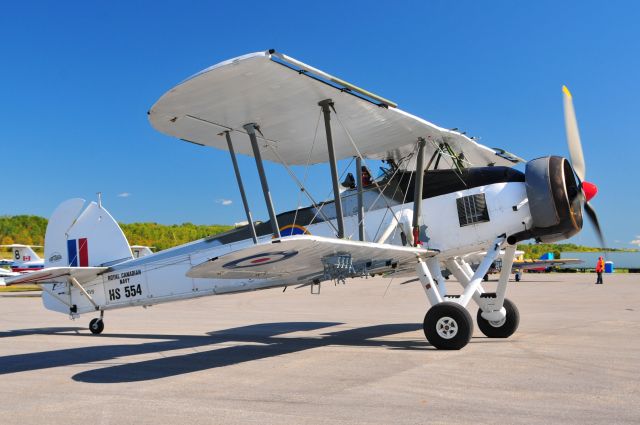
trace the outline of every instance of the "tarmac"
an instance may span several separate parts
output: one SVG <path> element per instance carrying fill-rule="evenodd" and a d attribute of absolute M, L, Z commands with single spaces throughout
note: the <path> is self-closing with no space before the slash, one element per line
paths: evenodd
<path fill-rule="evenodd" d="M 507 296 L 517 304 L 521 317 L 520 328 L 510 339 L 488 339 L 476 328 L 471 342 L 461 351 L 437 351 L 426 342 L 421 326 L 428 305 L 420 284 L 380 278 L 348 281 L 346 285 L 323 284 L 321 295 L 310 295 L 309 288 L 265 291 L 203 298 L 145 308 L 107 311 L 104 334 L 95 337 L 87 329 L 89 314 L 76 320 L 45 310 L 37 297 L 0 296 L 0 423 L 5 424 L 340 424 L 552 424 L 640 424 L 640 275 L 626 274 L 605 275 L 605 285 L 594 285 L 594 274 L 525 274 L 521 283 L 510 282 Z M 460 287 L 451 279 L 451 289 Z"/>

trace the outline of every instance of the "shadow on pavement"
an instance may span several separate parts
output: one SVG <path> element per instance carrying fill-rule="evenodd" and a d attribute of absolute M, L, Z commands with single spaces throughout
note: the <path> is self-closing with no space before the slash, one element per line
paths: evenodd
<path fill-rule="evenodd" d="M 0 375 L 5 374 L 98 362 L 115 361 L 128 356 L 151 354 L 184 349 L 195 349 L 190 353 L 114 365 L 81 372 L 73 376 L 73 380 L 91 383 L 111 383 L 145 381 L 221 367 L 332 345 L 385 347 L 389 349 L 410 350 L 432 348 L 425 340 L 375 340 L 382 337 L 421 329 L 421 324 L 398 324 L 378 325 L 324 333 L 320 335 L 288 337 L 284 334 L 322 329 L 343 324 L 335 322 L 283 322 L 259 324 L 229 329 L 209 333 L 205 335 L 121 334 L 103 334 L 103 336 L 142 341 L 137 344 L 119 344 L 72 348 L 0 357 Z M 0 338 L 37 334 L 82 336 L 97 340 L 101 337 L 78 333 L 79 327 L 16 330 L 0 333 Z M 204 347 L 206 351 L 194 351 Z M 222 345 L 217 348 L 210 345 Z"/>

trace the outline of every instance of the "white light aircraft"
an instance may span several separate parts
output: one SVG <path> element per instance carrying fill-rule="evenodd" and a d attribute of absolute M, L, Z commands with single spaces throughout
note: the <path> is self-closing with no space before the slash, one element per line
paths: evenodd
<path fill-rule="evenodd" d="M 308 286 L 317 293 L 322 282 L 374 275 L 418 276 L 430 305 L 423 322 L 425 337 L 438 349 L 460 349 L 469 342 L 475 325 L 466 307 L 473 300 L 479 307 L 476 323 L 487 337 L 510 337 L 518 328 L 519 314 L 514 303 L 504 298 L 517 242 L 530 239 L 549 242 L 568 238 L 581 230 L 583 207 L 600 233 L 595 213 L 588 203 L 596 188 L 584 181 L 585 169 L 570 92 L 564 87 L 565 118 L 572 163 L 559 156 L 548 156 L 527 161 L 524 173 L 511 167 L 525 161 L 501 149 L 489 149 L 457 131 L 444 129 L 397 108 L 395 103 L 271 49 L 227 60 L 200 72 L 166 92 L 148 111 L 149 121 L 158 131 L 195 144 L 229 151 L 248 225 L 225 233 L 135 259 L 121 229 L 99 202 L 86 203 L 80 199 L 67 200 L 56 209 L 48 224 L 45 242 L 45 270 L 7 279 L 8 284 L 35 283 L 42 285 L 44 307 L 73 316 L 96 311 L 101 315 L 90 322 L 90 330 L 97 334 L 104 330 L 103 314 L 107 310 L 133 306 L 142 306 L 197 297 L 290 286 Z M 285 167 L 311 205 L 279 214 L 275 212 L 262 160 L 274 161 Z M 254 157 L 270 219 L 260 224 L 252 219 L 236 157 L 237 153 Z M 328 162 L 334 198 L 317 202 L 290 167 Z M 481 281 L 502 249 L 506 252 L 496 292 L 485 292 Z M 351 158 L 355 161 L 356 187 L 341 188 L 336 161 Z M 384 177 L 372 183 L 363 172 L 367 160 L 384 160 L 387 166 Z M 442 274 L 442 264 L 453 273 L 463 288 L 457 295 L 448 291 Z M 481 250 L 487 253 L 473 272 L 463 255 Z"/>
<path fill-rule="evenodd" d="M 37 270 L 41 270 L 44 266 L 44 260 L 39 257 L 31 248 L 42 247 L 38 246 L 17 244 L 11 244 L 9 245 L 0 245 L 0 248 L 9 248 L 12 252 L 12 258 L 8 259 L 0 259 L 0 266 L 9 266 L 14 273 L 20 273 L 29 272 Z"/>
<path fill-rule="evenodd" d="M 523 259 L 524 251 L 515 251 L 515 258 L 512 264 L 511 270 L 515 275 L 516 282 L 520 282 L 523 270 L 544 271 L 551 267 L 568 264 L 575 264 L 582 263 L 582 260 L 576 259 L 558 259 L 548 258 L 544 255 L 538 259 Z M 464 260 L 470 264 L 473 270 L 476 270 L 479 265 L 486 255 L 486 252 L 470 253 L 464 257 Z M 506 252 L 502 250 L 490 268 L 487 275 L 483 279 L 488 282 L 488 274 L 499 273 L 502 269 L 502 261 Z"/>

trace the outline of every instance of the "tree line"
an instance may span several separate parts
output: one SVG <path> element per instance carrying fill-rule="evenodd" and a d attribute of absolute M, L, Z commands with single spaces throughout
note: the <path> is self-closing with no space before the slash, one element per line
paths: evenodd
<path fill-rule="evenodd" d="M 167 225 L 146 222 L 148 223 L 119 223 L 130 244 L 152 246 L 158 250 L 162 250 L 226 231 L 232 229 L 234 226 L 222 225 L 198 225 L 190 223 Z M 5 245 L 16 243 L 30 245 L 44 245 L 44 238 L 48 221 L 46 218 L 30 215 L 18 215 L 16 216 L 0 216 L 0 244 Z M 518 244 L 518 249 L 525 252 L 524 257 L 534 259 L 538 258 L 545 253 L 550 252 L 554 253 L 555 258 L 560 258 L 563 252 L 594 252 L 603 251 L 599 248 L 588 247 L 567 243 L 561 244 Z M 633 251 L 635 250 L 615 249 L 610 248 L 606 251 Z"/>
<path fill-rule="evenodd" d="M 119 223 L 130 244 L 152 246 L 158 250 L 162 250 L 226 231 L 232 229 L 234 226 L 220 225 L 199 225 L 188 223 L 169 225 L 154 223 Z M 44 238 L 48 221 L 46 218 L 30 215 L 20 215 L 16 216 L 0 216 L 0 245 L 6 245 L 11 244 L 44 245 Z"/>

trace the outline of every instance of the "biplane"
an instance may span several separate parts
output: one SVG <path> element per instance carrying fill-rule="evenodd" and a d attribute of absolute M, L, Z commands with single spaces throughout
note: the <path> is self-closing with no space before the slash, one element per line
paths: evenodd
<path fill-rule="evenodd" d="M 588 203 L 597 188 L 584 181 L 585 169 L 570 92 L 564 87 L 565 116 L 572 163 L 562 157 L 548 156 L 526 161 L 502 149 L 489 148 L 458 131 L 442 128 L 398 108 L 398 104 L 272 49 L 230 59 L 199 72 L 166 92 L 147 112 L 151 125 L 162 133 L 190 143 L 228 151 L 248 224 L 227 232 L 135 259 L 125 236 L 100 201 L 68 200 L 57 208 L 49 221 L 45 241 L 45 269 L 7 280 L 7 284 L 36 283 L 42 286 L 44 307 L 73 316 L 95 312 L 100 314 L 90 322 L 90 331 L 98 335 L 104 328 L 104 311 L 126 307 L 143 306 L 203 296 L 236 293 L 270 288 L 309 287 L 311 292 L 319 292 L 321 283 L 374 275 L 418 277 L 430 305 L 423 320 L 425 337 L 438 349 L 460 349 L 469 342 L 475 326 L 467 307 L 472 300 L 479 306 L 476 322 L 486 337 L 507 338 L 518 328 L 519 314 L 515 304 L 505 297 L 517 242 L 530 239 L 547 242 L 565 239 L 581 231 L 583 207 L 600 233 L 595 213 Z M 275 162 L 286 168 L 304 200 L 295 209 L 277 214 L 263 161 Z M 253 218 L 236 155 L 253 157 L 268 215 L 267 221 L 259 222 Z M 314 196 L 293 168 L 328 163 L 332 193 L 328 200 Z M 495 292 L 485 291 L 481 281 L 503 248 L 503 268 Z M 446 287 L 442 269 L 450 270 L 462 287 L 456 294 Z M 342 183 L 337 165 L 340 160 L 352 160 L 351 172 Z M 368 161 L 382 161 L 386 165 L 380 178 L 372 178 Z M 486 252 L 474 271 L 464 257 L 467 253 Z M 524 162 L 524 173 L 513 168 Z"/>

